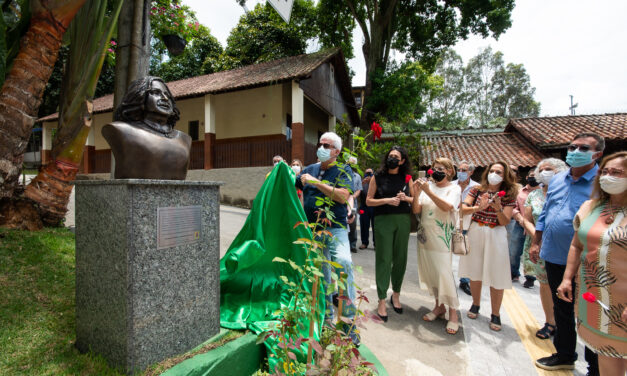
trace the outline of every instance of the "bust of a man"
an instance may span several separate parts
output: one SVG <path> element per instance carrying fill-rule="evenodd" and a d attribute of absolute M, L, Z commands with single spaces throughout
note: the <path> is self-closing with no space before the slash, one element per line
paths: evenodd
<path fill-rule="evenodd" d="M 115 112 L 113 122 L 104 126 L 101 132 L 110 146 L 115 160 L 114 179 L 150 179 L 185 180 L 190 155 L 191 137 L 184 133 L 173 129 L 179 117 L 179 111 L 176 107 L 172 95 L 167 86 L 160 78 L 148 76 L 132 82 L 120 105 Z"/>

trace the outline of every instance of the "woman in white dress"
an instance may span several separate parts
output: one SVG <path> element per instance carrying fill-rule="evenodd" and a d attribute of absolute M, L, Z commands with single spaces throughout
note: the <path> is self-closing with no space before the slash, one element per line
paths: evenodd
<path fill-rule="evenodd" d="M 431 295 L 435 297 L 435 306 L 432 311 L 423 316 L 423 320 L 432 321 L 445 315 L 448 305 L 449 313 L 449 320 L 446 327 L 447 333 L 453 335 L 457 333 L 459 327 L 457 311 L 459 304 L 452 267 L 451 240 L 457 216 L 457 211 L 461 198 L 461 190 L 458 184 L 451 184 L 451 179 L 455 173 L 452 161 L 446 158 L 437 158 L 433 164 L 432 183 L 425 179 L 418 179 L 414 184 L 414 194 L 413 211 L 421 216 L 421 222 L 424 228 L 426 240 L 424 244 L 418 241 L 418 264 L 421 286 L 426 287 Z"/>

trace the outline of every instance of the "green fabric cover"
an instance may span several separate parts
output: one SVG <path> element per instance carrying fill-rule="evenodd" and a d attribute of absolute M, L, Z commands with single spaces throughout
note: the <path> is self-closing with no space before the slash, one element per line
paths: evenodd
<path fill-rule="evenodd" d="M 292 244 L 299 238 L 313 238 L 309 228 L 302 226 L 294 227 L 297 223 L 306 221 L 306 217 L 295 188 L 295 176 L 291 168 L 284 163 L 279 163 L 267 177 L 255 199 L 246 222 L 220 262 L 220 288 L 221 326 L 231 329 L 249 329 L 257 333 L 268 330 L 281 319 L 279 309 L 293 306 L 295 298 L 280 279 L 283 275 L 290 281 L 298 283 L 301 279 L 288 263 L 276 262 L 271 261 L 276 257 L 292 261 L 301 266 L 312 261 L 306 259 L 306 249 L 301 245 Z M 324 289 L 321 280 L 318 291 L 319 316 L 315 326 L 314 339 L 319 340 L 325 309 Z M 272 337 L 265 341 L 269 353 L 275 353 L 276 347 Z M 302 337 L 307 338 L 309 323 L 305 321 L 300 332 Z M 307 346 L 303 343 L 302 353 L 296 354 L 304 363 Z M 311 292 L 312 283 L 306 281 L 305 289 Z M 275 364 L 273 358 L 269 358 L 271 369 Z"/>
<path fill-rule="evenodd" d="M 180 363 L 161 374 L 161 376 L 232 376 L 236 375 L 241 376 L 251 375 L 258 370 L 265 354 L 261 346 L 256 344 L 256 335 L 252 334 L 247 334 L 210 351 L 195 356 Z"/>

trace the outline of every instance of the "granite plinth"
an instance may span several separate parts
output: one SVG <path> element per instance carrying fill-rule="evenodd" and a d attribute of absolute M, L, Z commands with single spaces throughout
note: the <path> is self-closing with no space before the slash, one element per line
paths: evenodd
<path fill-rule="evenodd" d="M 77 348 L 82 351 L 93 351 L 101 355 L 112 365 L 131 373 L 168 357 L 188 351 L 217 333 L 219 329 L 219 188 L 222 183 L 128 179 L 100 181 L 76 181 L 76 294 Z M 177 208 L 195 206 L 200 212 L 200 230 L 198 242 L 158 249 L 158 208 Z"/>

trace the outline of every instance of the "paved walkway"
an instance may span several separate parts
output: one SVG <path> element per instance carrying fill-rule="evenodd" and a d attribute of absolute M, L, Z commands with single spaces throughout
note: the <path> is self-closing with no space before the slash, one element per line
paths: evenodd
<path fill-rule="evenodd" d="M 408 263 L 401 295 L 404 311 L 402 315 L 395 314 L 388 302 L 389 321 L 384 324 L 366 323 L 366 329 L 362 331 L 362 340 L 380 360 L 391 376 L 414 375 L 426 376 L 473 375 L 477 376 L 526 375 L 586 375 L 582 344 L 577 344 L 580 358 L 577 362 L 575 372 L 546 372 L 535 367 L 533 361 L 540 356 L 551 353 L 552 342 L 536 340 L 534 333 L 545 320 L 538 295 L 538 287 L 526 289 L 516 282 L 513 289 L 506 292 L 501 313 L 503 330 L 497 333 L 489 330 L 489 291 L 484 287 L 481 315 L 477 320 L 466 319 L 466 313 L 471 304 L 471 298 L 459 290 L 462 325 L 458 334 L 454 336 L 445 333 L 446 320 L 426 323 L 420 318 L 433 307 L 434 301 L 426 291 L 420 289 L 418 283 L 416 237 L 410 236 Z M 353 255 L 353 263 L 362 269 L 356 276 L 356 282 L 366 293 L 371 302 L 361 309 L 375 310 L 377 304 L 373 248 L 368 248 Z M 227 206 L 220 206 L 220 244 L 222 257 L 243 225 L 248 215 L 248 210 Z M 66 226 L 74 226 L 74 201 L 72 196 L 66 221 Z M 458 256 L 453 256 L 454 272 L 457 276 Z"/>

